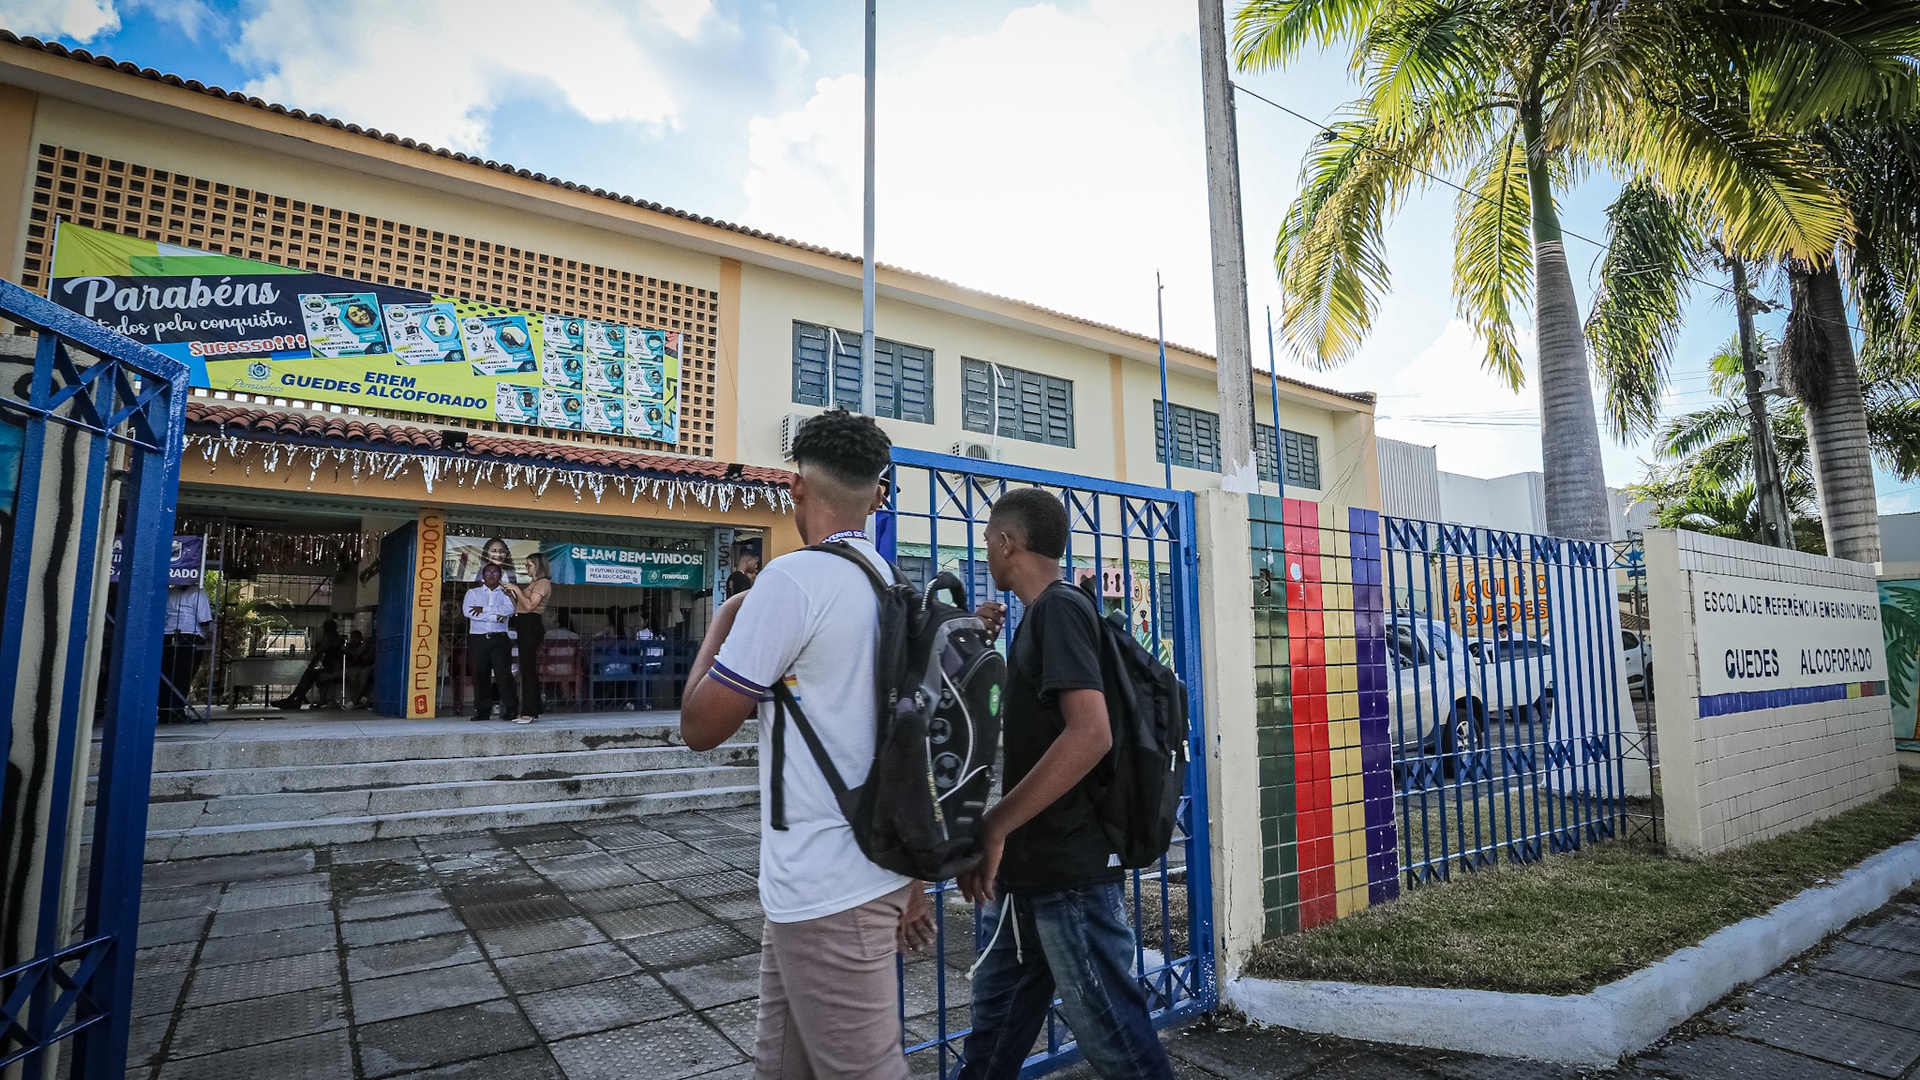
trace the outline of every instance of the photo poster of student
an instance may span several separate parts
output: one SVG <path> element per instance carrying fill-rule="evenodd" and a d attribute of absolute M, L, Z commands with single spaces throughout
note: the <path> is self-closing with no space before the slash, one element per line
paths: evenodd
<path fill-rule="evenodd" d="M 327 358 L 384 354 L 389 350 L 377 298 L 373 293 L 354 292 L 350 293 L 308 293 L 299 295 L 299 305 L 310 351 L 316 356 Z"/>
<path fill-rule="evenodd" d="M 669 443 L 678 443 L 681 336 L 678 332 L 639 328 L 630 333 L 627 340 L 629 400 L 627 408 L 628 434 Z"/>
<path fill-rule="evenodd" d="M 603 426 L 617 416 L 623 433 L 676 444 L 679 432 L 681 335 L 677 332 L 510 308 L 407 288 L 381 285 L 62 223 L 57 228 L 49 297 L 56 303 L 184 363 L 195 387 L 466 418 L 584 430 L 586 393 L 624 398 L 619 407 L 602 406 L 596 415 Z"/>
<path fill-rule="evenodd" d="M 465 358 L 456 312 L 452 304 L 445 302 L 386 304 L 384 311 L 388 340 L 395 358 L 406 364 L 459 363 Z"/>
<path fill-rule="evenodd" d="M 583 389 L 584 367 L 584 325 L 586 320 L 577 317 L 543 315 L 542 322 L 541 380 L 544 385 L 559 389 L 578 390 Z"/>
<path fill-rule="evenodd" d="M 483 564 L 491 562 L 501 566 L 503 570 L 502 578 L 504 582 L 516 583 L 525 580 L 525 563 L 528 556 L 541 552 L 541 542 L 536 539 L 513 539 L 500 537 L 448 535 L 445 540 L 442 564 L 446 581 L 477 582 Z"/>

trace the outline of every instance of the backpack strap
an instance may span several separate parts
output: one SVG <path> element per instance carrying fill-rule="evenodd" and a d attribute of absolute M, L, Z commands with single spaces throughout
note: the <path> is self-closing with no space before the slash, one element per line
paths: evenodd
<path fill-rule="evenodd" d="M 789 714 L 838 802 L 842 801 L 848 790 L 837 768 L 783 678 L 775 683 L 773 728 L 770 739 L 772 756 L 769 786 L 769 824 L 775 831 L 787 831 L 784 794 L 785 732 Z M 828 544 L 813 545 L 806 549 L 839 556 L 855 564 L 864 572 L 878 594 L 890 587 L 866 557 L 845 541 Z M 899 570 L 894 566 L 894 575 L 898 578 Z"/>

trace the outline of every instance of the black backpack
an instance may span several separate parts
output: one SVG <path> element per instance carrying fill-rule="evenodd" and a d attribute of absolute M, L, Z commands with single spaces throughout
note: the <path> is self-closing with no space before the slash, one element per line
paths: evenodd
<path fill-rule="evenodd" d="M 1097 813 L 1125 869 L 1153 867 L 1169 848 L 1175 828 L 1179 801 L 1185 786 L 1188 758 L 1188 693 L 1176 674 L 1134 639 L 1121 612 L 1102 618 L 1091 576 L 1075 591 L 1092 604 L 1100 630 L 1099 648 L 1102 678 L 1112 731 L 1112 749 L 1088 778 L 1088 790 Z"/>
<path fill-rule="evenodd" d="M 970 870 L 980 859 L 976 834 L 993 782 L 1007 664 L 981 622 L 970 612 L 964 587 L 954 575 L 942 571 L 922 595 L 909 585 L 887 582 L 861 553 L 845 543 L 809 547 L 847 559 L 862 570 L 875 588 L 879 611 L 875 672 L 877 712 L 875 754 L 864 784 L 849 790 L 784 680 L 775 683 L 769 814 L 772 828 L 785 831 L 784 794 L 785 734 L 789 715 L 825 778 L 866 857 L 885 869 L 925 881 L 940 881 Z M 941 591 L 950 594 L 954 605 L 935 599 Z"/>

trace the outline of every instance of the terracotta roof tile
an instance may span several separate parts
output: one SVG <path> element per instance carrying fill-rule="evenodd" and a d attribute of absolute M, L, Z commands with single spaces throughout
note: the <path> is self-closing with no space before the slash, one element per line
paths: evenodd
<path fill-rule="evenodd" d="M 374 422 L 332 413 L 262 409 L 190 399 L 187 408 L 187 427 L 190 432 L 249 438 L 260 441 L 285 441 L 426 454 L 457 453 L 441 450 L 441 430 L 394 422 Z M 749 486 L 786 488 L 794 477 L 789 471 L 751 466 L 736 466 L 716 460 L 638 452 L 612 447 L 510 437 L 476 432 L 469 434 L 464 456 L 511 463 L 579 468 L 664 479 L 729 482 Z"/>
<path fill-rule="evenodd" d="M 498 172 L 768 242 L 858 265 L 859 256 L 704 215 L 699 215 L 601 188 L 592 188 L 508 164 L 435 147 L 430 144 L 289 107 L 139 65 L 0 29 L 0 41 L 132 76 L 381 141 L 461 163 Z M 1156 345 L 1158 340 L 1140 333 L 1010 297 L 979 290 L 936 276 L 876 261 L 876 266 L 910 278 L 966 289 L 996 301 L 1018 305 L 1036 313 Z M 1281 375 L 1279 382 L 1368 404 L 1375 402 L 1373 393 L 1336 390 Z M 1169 347 L 1197 356 L 1215 359 L 1199 349 L 1168 342 Z"/>

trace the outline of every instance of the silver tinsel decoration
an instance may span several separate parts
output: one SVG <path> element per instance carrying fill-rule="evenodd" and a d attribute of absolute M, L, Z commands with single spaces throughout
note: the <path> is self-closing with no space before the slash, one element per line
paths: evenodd
<path fill-rule="evenodd" d="M 294 446 L 223 434 L 189 433 L 184 441 L 187 452 L 197 450 L 205 461 L 216 464 L 223 454 L 242 462 L 249 447 L 262 447 L 261 466 L 269 473 L 276 473 L 284 462 L 290 469 L 307 466 L 310 485 L 327 464 L 347 471 L 356 485 L 363 474 L 391 480 L 412 469 L 418 469 L 429 494 L 438 482 L 450 482 L 456 487 L 498 487 L 509 491 L 526 484 L 538 499 L 555 482 L 571 490 L 577 503 L 590 494 L 595 503 L 601 503 L 609 489 L 636 504 L 642 496 L 671 508 L 689 502 L 726 512 L 737 503 L 743 510 L 762 505 L 782 513 L 792 510 L 791 494 L 784 488 L 771 485 L 613 473 L 556 466 L 351 448 Z M 251 475 L 251 462 L 244 469 Z"/>

